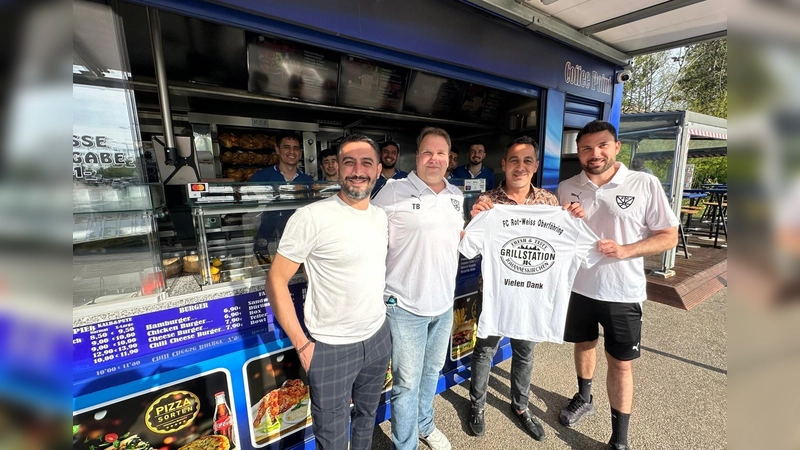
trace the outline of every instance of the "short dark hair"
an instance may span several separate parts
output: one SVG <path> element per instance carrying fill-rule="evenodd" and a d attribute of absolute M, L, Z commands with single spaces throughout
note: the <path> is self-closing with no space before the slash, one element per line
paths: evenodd
<path fill-rule="evenodd" d="M 448 133 L 444 129 L 435 127 L 424 127 L 421 131 L 417 139 L 417 151 L 419 151 L 419 148 L 423 139 L 429 135 L 439 136 L 445 139 L 449 150 L 451 146 L 451 139 Z"/>
<path fill-rule="evenodd" d="M 400 145 L 395 142 L 390 140 L 388 140 L 379 144 L 379 150 L 381 151 L 388 146 L 391 145 L 396 147 L 399 154 L 400 149 Z"/>
<path fill-rule="evenodd" d="M 380 160 L 380 151 L 375 141 L 365 135 L 359 134 L 351 134 L 344 139 L 339 145 L 337 152 L 337 159 L 339 159 L 342 150 L 345 145 L 350 143 L 359 142 L 364 142 L 370 145 L 373 149 L 375 153 L 377 162 L 381 161 Z"/>
<path fill-rule="evenodd" d="M 326 149 L 320 152 L 319 160 L 323 160 L 328 157 L 332 156 L 337 157 L 337 151 L 333 149 Z"/>
<path fill-rule="evenodd" d="M 539 147 L 536 141 L 532 138 L 526 135 L 517 138 L 512 141 L 506 146 L 504 154 L 504 160 L 507 155 L 508 151 L 513 147 L 521 144 L 528 145 L 532 146 L 537 159 L 538 159 L 538 155 Z"/>
<path fill-rule="evenodd" d="M 450 149 L 451 153 L 459 154 L 459 150 L 456 146 L 452 145 Z"/>
<path fill-rule="evenodd" d="M 302 145 L 302 139 L 299 134 L 293 131 L 282 131 L 277 135 L 276 140 L 276 144 L 279 148 L 282 141 L 287 138 L 297 140 L 298 144 Z"/>
<path fill-rule="evenodd" d="M 617 131 L 615 127 L 610 123 L 605 121 L 598 120 L 594 120 L 585 125 L 579 132 L 576 138 L 576 144 L 581 138 L 581 137 L 587 134 L 591 134 L 606 131 L 610 132 L 613 136 L 615 142 L 618 141 Z"/>
<path fill-rule="evenodd" d="M 472 146 L 479 145 L 485 148 L 485 146 L 483 142 L 478 140 L 473 140 L 475 141 L 471 141 L 467 147 L 468 151 Z"/>

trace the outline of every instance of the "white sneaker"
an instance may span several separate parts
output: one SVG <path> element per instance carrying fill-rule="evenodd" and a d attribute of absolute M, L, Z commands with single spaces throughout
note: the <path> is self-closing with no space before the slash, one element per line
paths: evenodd
<path fill-rule="evenodd" d="M 433 432 L 429 436 L 425 437 L 420 436 L 420 439 L 425 443 L 433 450 L 451 450 L 451 444 L 447 438 L 438 428 L 434 428 Z"/>

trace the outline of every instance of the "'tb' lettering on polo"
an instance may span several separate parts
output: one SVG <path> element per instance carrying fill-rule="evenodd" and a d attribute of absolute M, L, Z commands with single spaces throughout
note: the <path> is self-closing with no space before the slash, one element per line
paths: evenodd
<path fill-rule="evenodd" d="M 387 260 L 386 287 L 384 298 L 396 297 L 398 307 L 419 316 L 432 317 L 437 316 L 452 308 L 458 267 L 458 244 L 464 224 L 464 197 L 460 190 L 445 180 L 445 188 L 437 194 L 412 171 L 405 179 L 389 180 L 370 203 L 386 211 L 389 221 L 389 246 Z"/>

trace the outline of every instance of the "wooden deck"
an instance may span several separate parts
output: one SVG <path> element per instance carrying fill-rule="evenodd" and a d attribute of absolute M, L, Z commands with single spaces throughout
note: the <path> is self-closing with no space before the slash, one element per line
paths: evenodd
<path fill-rule="evenodd" d="M 654 301 L 687 310 L 691 309 L 727 285 L 727 248 L 714 248 L 713 240 L 699 239 L 703 232 L 695 233 L 689 238 L 689 259 L 685 259 L 682 247 L 678 246 L 674 270 L 677 274 L 669 279 L 650 275 L 650 270 L 661 268 L 661 255 L 648 257 L 645 261 L 645 268 L 648 273 L 647 278 L 647 289 L 648 299 Z M 726 243 L 724 237 L 720 237 L 720 246 Z"/>

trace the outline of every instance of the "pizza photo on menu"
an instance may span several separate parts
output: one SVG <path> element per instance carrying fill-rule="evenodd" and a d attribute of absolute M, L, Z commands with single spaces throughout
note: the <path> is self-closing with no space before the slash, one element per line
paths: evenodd
<path fill-rule="evenodd" d="M 238 439 L 239 434 L 228 372 L 221 370 L 214 370 L 150 389 L 106 403 L 77 411 L 73 415 L 73 450 L 237 450 L 241 448 Z"/>
<path fill-rule="evenodd" d="M 249 424 L 251 428 L 252 446 L 259 447 L 284 448 L 290 441 L 302 442 L 306 434 L 310 432 L 311 419 L 310 412 L 310 393 L 307 376 L 294 349 L 289 348 L 255 358 L 245 363 L 244 373 L 247 386 L 246 391 L 248 399 Z"/>
<path fill-rule="evenodd" d="M 215 435 L 208 435 L 197 439 L 179 448 L 179 450 L 230 450 L 230 442 L 225 436 Z"/>

